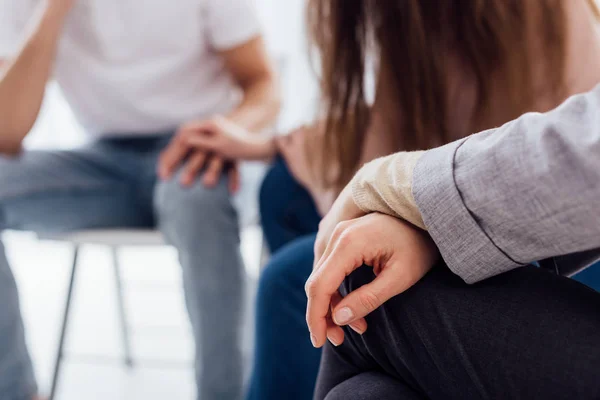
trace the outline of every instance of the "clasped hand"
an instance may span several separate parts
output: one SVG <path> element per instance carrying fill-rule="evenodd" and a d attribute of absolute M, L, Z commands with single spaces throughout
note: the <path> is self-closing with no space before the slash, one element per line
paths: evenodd
<path fill-rule="evenodd" d="M 160 156 L 158 167 L 158 174 L 161 179 L 170 179 L 177 170 L 181 169 L 180 180 L 182 185 L 187 186 L 192 185 L 198 175 L 202 173 L 202 183 L 208 187 L 215 187 L 225 169 L 228 175 L 230 192 L 234 193 L 239 190 L 240 182 L 239 172 L 236 161 L 244 157 L 244 146 L 242 138 L 247 134 L 244 129 L 223 117 L 216 117 L 206 121 L 192 122 L 182 126 L 167 147 Z"/>
<path fill-rule="evenodd" d="M 360 334 L 366 332 L 367 324 L 364 318 L 391 298 L 405 291 L 421 279 L 439 259 L 439 254 L 433 242 L 427 233 L 402 220 L 383 214 L 366 214 L 357 207 L 352 198 L 350 189 L 346 187 L 321 223 L 315 246 L 315 263 L 313 272 L 305 285 L 308 301 L 306 318 L 314 347 L 322 347 L 327 339 L 335 345 L 340 345 L 344 340 L 344 332 L 341 327 L 347 325 Z M 342 298 L 338 289 L 348 275 L 364 264 L 372 267 L 376 276 L 374 280 Z"/>

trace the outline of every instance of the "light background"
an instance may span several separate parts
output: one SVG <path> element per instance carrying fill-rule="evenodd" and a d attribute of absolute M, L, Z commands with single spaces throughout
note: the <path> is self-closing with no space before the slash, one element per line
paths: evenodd
<path fill-rule="evenodd" d="M 129 372 L 120 361 L 121 351 L 113 275 L 108 250 L 91 245 L 83 250 L 74 300 L 74 306 L 67 345 L 67 355 L 58 400 L 125 400 L 192 399 L 195 393 L 191 365 L 193 354 L 191 338 L 182 296 L 179 268 L 174 250 L 167 248 L 125 248 L 121 254 L 125 284 L 127 308 L 131 323 L 134 355 L 138 364 Z M 64 244 L 40 242 L 32 234 L 7 231 L 4 235 L 8 254 L 20 289 L 22 306 L 31 351 L 42 392 L 48 389 L 64 302 L 72 249 Z M 311 70 L 308 65 L 303 24 L 304 10 L 303 0 L 256 0 L 264 23 L 268 44 L 272 54 L 283 66 L 284 107 L 280 125 L 288 128 L 308 120 L 313 110 L 316 88 Z M 84 138 L 55 84 L 50 84 L 40 118 L 26 142 L 27 148 L 70 148 L 82 143 Z M 255 227 L 243 231 L 242 247 L 251 289 L 255 286 L 258 271 L 259 233 Z M 252 323 L 249 319 L 247 326 L 246 357 L 251 358 Z M 247 302 L 251 312 L 252 301 Z"/>

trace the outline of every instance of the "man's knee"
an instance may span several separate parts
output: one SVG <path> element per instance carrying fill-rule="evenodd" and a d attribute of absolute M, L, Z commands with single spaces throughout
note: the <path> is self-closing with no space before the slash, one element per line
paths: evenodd
<path fill-rule="evenodd" d="M 189 187 L 184 187 L 180 182 L 178 174 L 168 181 L 160 182 L 157 186 L 155 192 L 155 208 L 159 226 L 168 236 L 176 232 L 182 237 L 197 236 L 189 239 L 196 241 L 200 239 L 197 235 L 203 230 L 215 232 L 222 230 L 238 230 L 237 215 L 231 201 L 227 186 L 227 179 L 223 177 L 215 187 L 207 188 L 199 180 Z"/>

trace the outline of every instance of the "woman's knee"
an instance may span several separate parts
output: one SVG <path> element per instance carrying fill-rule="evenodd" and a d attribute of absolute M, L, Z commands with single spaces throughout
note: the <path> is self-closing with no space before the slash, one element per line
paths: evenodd
<path fill-rule="evenodd" d="M 328 393 L 324 400 L 344 400 L 348 399 L 359 400 L 368 400 L 372 399 L 385 400 L 393 400 L 397 399 L 410 400 L 423 399 L 405 384 L 385 374 L 377 372 L 364 372 L 349 379 L 339 384 Z"/>
<path fill-rule="evenodd" d="M 305 302 L 304 284 L 311 272 L 314 258 L 313 251 L 315 236 L 311 235 L 296 240 L 279 250 L 271 259 L 261 275 L 259 282 L 257 297 L 259 309 L 258 312 L 265 308 L 277 308 L 281 306 L 283 302 Z M 305 309 L 300 311 L 304 313 Z"/>
<path fill-rule="evenodd" d="M 282 158 L 278 158 L 268 171 L 261 185 L 259 196 L 259 203 L 261 218 L 264 219 L 274 218 L 282 209 L 286 202 L 284 197 L 288 191 L 286 190 L 285 183 L 290 179 L 292 179 Z"/>

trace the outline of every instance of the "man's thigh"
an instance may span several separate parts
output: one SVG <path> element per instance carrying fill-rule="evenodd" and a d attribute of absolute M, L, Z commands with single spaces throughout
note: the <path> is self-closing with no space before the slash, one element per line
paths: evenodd
<path fill-rule="evenodd" d="M 414 287 L 394 298 L 366 318 L 370 327 L 362 337 L 345 328 L 347 340 L 340 348 L 327 350 L 325 357 L 334 365 L 322 373 L 334 377 L 334 381 L 321 380 L 325 386 L 335 384 L 335 374 L 341 374 L 337 380 L 344 380 L 366 368 L 379 370 L 392 376 L 431 399 L 472 398 L 592 398 L 600 397 L 600 382 L 596 377 L 600 362 L 600 294 L 576 282 L 533 267 L 524 267 L 471 286 L 467 285 L 443 266 L 434 269 Z M 344 290 L 351 291 L 373 279 L 372 269 L 362 268 L 345 281 Z"/>
<path fill-rule="evenodd" d="M 144 226 L 152 223 L 151 204 L 144 204 L 138 193 L 136 183 L 127 175 L 122 172 L 127 169 L 128 160 L 117 157 L 105 148 L 91 146 L 80 150 L 58 151 L 27 151 L 14 158 L 0 157 L 0 228 L 46 232 L 68 231 L 80 229 L 126 226 Z"/>

